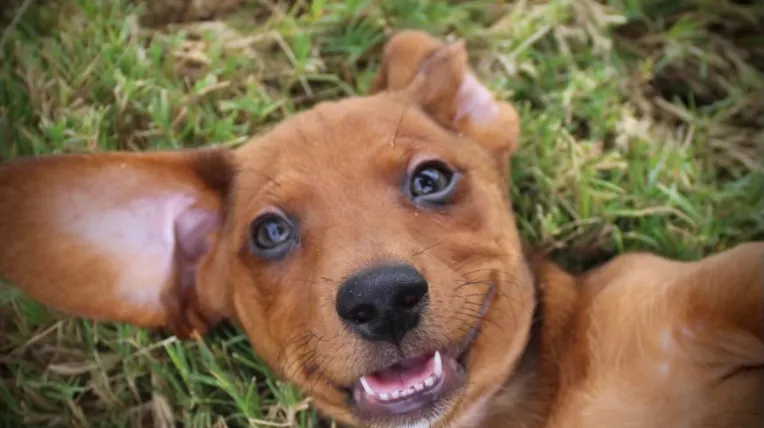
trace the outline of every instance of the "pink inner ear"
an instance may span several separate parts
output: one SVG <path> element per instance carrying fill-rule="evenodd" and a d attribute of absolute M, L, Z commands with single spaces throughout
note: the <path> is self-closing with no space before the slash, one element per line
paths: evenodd
<path fill-rule="evenodd" d="M 495 101 L 490 91 L 486 88 L 476 79 L 472 73 L 467 72 L 464 77 L 457 96 L 457 108 L 455 120 L 458 121 L 467 116 L 473 121 L 479 123 L 487 123 L 494 119 L 499 112 L 499 107 Z"/>
<path fill-rule="evenodd" d="M 182 258 L 191 262 L 196 263 L 209 249 L 210 244 L 208 236 L 220 227 L 220 219 L 218 215 L 198 208 L 190 207 L 184 211 L 176 218 L 175 225 L 175 235 L 178 246 L 177 250 Z"/>
<path fill-rule="evenodd" d="M 177 218 L 175 223 L 176 255 L 175 259 L 178 264 L 178 279 L 181 289 L 187 289 L 193 287 L 196 282 L 196 270 L 201 259 L 210 249 L 209 235 L 220 227 L 220 219 L 218 215 L 196 208 L 191 207 L 182 212 Z"/>
<path fill-rule="evenodd" d="M 209 234 L 218 227 L 220 221 L 218 213 L 205 211 L 194 207 L 195 198 L 184 193 L 148 192 L 141 190 L 149 195 L 127 195 L 116 192 L 98 192 L 98 197 L 78 192 L 71 193 L 59 202 L 69 210 L 55 210 L 68 213 L 57 220 L 67 222 L 65 229 L 95 251 L 105 266 L 111 266 L 115 282 L 114 293 L 133 303 L 160 308 L 162 292 L 171 281 L 180 281 L 182 287 L 193 286 L 196 265 L 209 248 Z"/>

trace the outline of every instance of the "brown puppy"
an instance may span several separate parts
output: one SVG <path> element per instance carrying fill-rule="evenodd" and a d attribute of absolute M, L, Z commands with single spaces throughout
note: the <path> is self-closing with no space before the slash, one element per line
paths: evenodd
<path fill-rule="evenodd" d="M 519 136 L 518 116 L 509 104 L 495 100 L 469 70 L 463 43 L 445 45 L 420 32 L 403 32 L 390 40 L 372 95 L 323 104 L 286 121 L 266 135 L 238 149 L 141 154 L 116 153 L 44 157 L 16 161 L 0 166 L 0 273 L 39 302 L 82 316 L 169 329 L 179 335 L 203 333 L 224 317 L 238 323 L 259 355 L 282 377 L 305 389 L 322 412 L 348 425 L 375 427 L 761 427 L 764 374 L 763 243 L 745 244 L 700 262 L 680 263 L 645 254 L 626 255 L 581 277 L 573 277 L 525 249 L 517 233 L 506 186 L 509 176 L 507 163 Z"/>

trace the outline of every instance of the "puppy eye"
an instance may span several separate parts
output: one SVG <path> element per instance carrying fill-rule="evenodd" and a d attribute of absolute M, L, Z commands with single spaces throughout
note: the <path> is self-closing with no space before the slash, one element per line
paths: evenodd
<path fill-rule="evenodd" d="M 293 222 L 280 212 L 270 212 L 262 215 L 253 222 L 250 233 L 251 237 L 252 250 L 256 255 L 269 260 L 282 259 L 295 247 L 297 240 L 296 228 Z"/>
<path fill-rule="evenodd" d="M 411 174 L 408 185 L 408 195 L 413 201 L 418 203 L 443 204 L 447 202 L 455 191 L 460 174 L 443 163 L 439 161 L 428 161 L 417 166 Z"/>

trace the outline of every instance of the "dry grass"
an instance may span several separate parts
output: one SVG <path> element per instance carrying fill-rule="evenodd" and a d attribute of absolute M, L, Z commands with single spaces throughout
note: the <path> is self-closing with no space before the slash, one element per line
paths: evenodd
<path fill-rule="evenodd" d="M 183 18 L 206 20 L 180 23 L 157 12 L 172 2 L 113 0 L 62 0 L 29 7 L 0 47 L 0 160 L 35 154 L 110 150 L 145 150 L 218 144 L 236 146 L 285 117 L 321 101 L 364 92 L 373 74 L 386 36 L 397 28 L 419 27 L 441 36 L 465 37 L 478 72 L 500 96 L 516 101 L 525 122 L 522 147 L 514 162 L 512 191 L 523 235 L 575 270 L 611 254 L 642 248 L 679 258 L 695 258 L 747 240 L 764 238 L 764 130 L 764 10 L 760 2 L 723 0 L 645 1 L 496 1 L 450 2 L 403 0 L 243 1 L 233 13 L 203 9 L 223 2 L 179 1 Z M 0 292 L 0 398 L 0 423 L 15 426 L 318 426 L 318 419 L 298 391 L 275 380 L 236 330 L 226 326 L 205 341 L 181 343 L 171 337 L 121 325 L 88 322 L 52 314 L 10 289 Z M 18 9 L 8 8 L 3 22 L 10 23 Z"/>

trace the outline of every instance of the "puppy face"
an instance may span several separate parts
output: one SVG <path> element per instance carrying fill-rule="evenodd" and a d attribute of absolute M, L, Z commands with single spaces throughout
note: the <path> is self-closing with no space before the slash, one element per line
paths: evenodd
<path fill-rule="evenodd" d="M 499 150 L 441 122 L 416 99 L 422 89 L 396 91 L 387 89 L 374 95 L 324 104 L 285 122 L 260 140 L 239 150 L 235 157 L 237 173 L 225 230 L 209 268 L 228 280 L 231 315 L 246 332 L 259 355 L 283 377 L 313 394 L 317 406 L 340 421 L 376 427 L 403 426 L 442 422 L 496 389 L 507 376 L 526 342 L 534 302 L 533 288 L 525 268 L 506 190 L 507 178 Z M 450 61 L 456 52 L 443 52 Z M 430 73 L 449 72 L 436 67 Z"/>
<path fill-rule="evenodd" d="M 0 167 L 0 235 L 8 245 L 0 246 L 0 273 L 32 297 L 53 308 L 88 317 L 169 329 L 179 335 L 205 330 L 222 318 L 232 319 L 245 331 L 256 351 L 280 376 L 305 390 L 324 413 L 350 425 L 377 427 L 442 426 L 481 410 L 473 407 L 496 391 L 507 378 L 527 343 L 534 304 L 534 288 L 524 261 L 507 194 L 508 160 L 519 134 L 517 114 L 510 105 L 495 100 L 469 70 L 463 43 L 444 45 L 421 32 L 401 32 L 385 48 L 384 62 L 370 95 L 323 104 L 286 121 L 266 135 L 234 152 L 222 150 L 135 154 L 113 153 L 48 157 L 11 162 Z"/>

